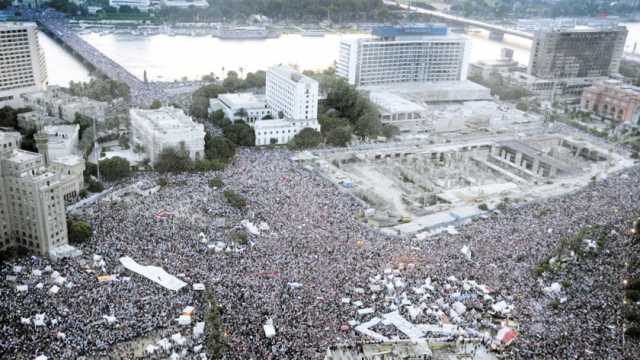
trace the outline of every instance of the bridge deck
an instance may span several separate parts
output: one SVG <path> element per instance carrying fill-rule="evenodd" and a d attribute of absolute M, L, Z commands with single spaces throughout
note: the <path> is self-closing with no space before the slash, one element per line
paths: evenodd
<path fill-rule="evenodd" d="M 45 12 L 38 15 L 35 19 L 40 27 L 49 34 L 69 48 L 79 57 L 84 61 L 91 65 L 94 69 L 110 79 L 122 82 L 129 86 L 132 103 L 139 106 L 144 106 L 148 105 L 155 100 L 165 101 L 169 98 L 165 91 L 158 85 L 151 83 L 146 83 L 139 79 L 103 53 L 81 38 L 69 28 L 67 22 L 60 15 Z"/>

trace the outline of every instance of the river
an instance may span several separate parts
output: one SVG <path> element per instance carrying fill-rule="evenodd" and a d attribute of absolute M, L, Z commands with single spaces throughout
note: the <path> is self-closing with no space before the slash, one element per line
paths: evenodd
<path fill-rule="evenodd" d="M 211 72 L 221 77 L 229 70 L 245 73 L 268 68 L 269 66 L 282 63 L 295 65 L 302 69 L 320 70 L 333 65 L 338 56 L 340 39 L 369 36 L 364 34 L 328 34 L 324 37 L 306 37 L 296 34 L 286 34 L 277 39 L 255 40 L 222 40 L 208 36 L 201 37 L 157 35 L 149 36 L 135 35 L 87 33 L 80 36 L 142 79 L 145 69 L 149 80 L 168 81 L 178 80 L 184 77 L 194 81 Z M 90 75 L 85 67 L 44 34 L 40 34 L 40 41 L 45 52 L 50 84 L 66 86 L 71 81 L 86 81 Z M 489 41 L 487 32 L 479 31 L 466 35 L 472 42 L 470 61 L 499 58 L 500 48 L 507 47 L 514 49 L 514 58 L 522 64 L 528 64 L 530 41 L 507 35 L 503 42 Z M 635 43 L 639 43 L 637 53 L 640 53 L 640 23 L 626 24 L 629 29 L 626 51 L 631 52 Z"/>

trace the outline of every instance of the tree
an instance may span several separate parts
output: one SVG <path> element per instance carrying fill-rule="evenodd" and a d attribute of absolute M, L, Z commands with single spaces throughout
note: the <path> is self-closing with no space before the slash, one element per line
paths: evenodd
<path fill-rule="evenodd" d="M 190 111 L 191 115 L 197 118 L 203 119 L 207 119 L 208 115 L 209 101 L 213 98 L 217 98 L 218 94 L 226 92 L 222 86 L 215 84 L 210 84 L 197 89 L 192 95 L 192 102 Z"/>
<path fill-rule="evenodd" d="M 398 135 L 400 132 L 399 128 L 397 126 L 389 124 L 384 124 L 382 127 L 382 135 L 388 139 L 391 139 Z"/>
<path fill-rule="evenodd" d="M 242 209 L 246 207 L 247 205 L 246 199 L 240 195 L 231 190 L 225 190 L 223 194 L 228 203 L 232 206 L 238 209 Z"/>
<path fill-rule="evenodd" d="M 224 182 L 223 181 L 220 177 L 217 176 L 209 180 L 209 187 L 214 188 L 220 188 L 224 186 Z"/>
<path fill-rule="evenodd" d="M 73 244 L 78 244 L 83 243 L 89 240 L 92 236 L 92 229 L 90 224 L 84 221 L 76 219 L 69 217 L 67 221 L 68 241 Z"/>
<path fill-rule="evenodd" d="M 15 128 L 13 129 L 17 128 L 17 115 L 16 110 L 8 106 L 6 106 L 0 109 L 0 127 Z"/>
<path fill-rule="evenodd" d="M 183 146 L 179 149 L 171 147 L 163 149 L 159 155 L 154 167 L 158 172 L 163 173 L 171 172 L 176 173 L 188 171 L 193 168 L 193 163 Z"/>
<path fill-rule="evenodd" d="M 235 153 L 235 144 L 228 139 L 222 136 L 212 136 L 208 134 L 205 137 L 205 157 L 209 160 L 218 160 L 227 163 L 234 157 Z"/>
<path fill-rule="evenodd" d="M 346 126 L 342 126 L 331 130 L 327 133 L 326 140 L 327 144 L 343 147 L 347 146 L 351 142 L 352 131 L 350 127 Z"/>
<path fill-rule="evenodd" d="M 162 107 L 162 103 L 159 100 L 155 99 L 157 100 L 153 100 L 152 104 L 150 105 L 150 109 L 159 109 Z"/>
<path fill-rule="evenodd" d="M 238 73 L 234 71 L 228 71 L 227 76 L 223 82 L 223 88 L 224 88 L 226 92 L 234 92 L 242 87 L 242 81 L 239 77 Z"/>
<path fill-rule="evenodd" d="M 246 109 L 242 108 L 240 108 L 234 115 L 237 117 L 241 118 L 242 120 L 246 120 L 247 116 L 248 118 L 248 113 Z"/>
<path fill-rule="evenodd" d="M 220 307 L 218 304 L 212 291 L 208 290 L 207 294 L 208 306 L 207 314 L 205 318 L 206 336 L 206 348 L 210 359 L 221 359 L 226 351 L 229 349 L 228 341 L 224 333 L 222 321 L 220 315 Z"/>
<path fill-rule="evenodd" d="M 320 145 L 322 141 L 322 137 L 320 133 L 316 130 L 312 128 L 305 128 L 295 135 L 290 146 L 295 149 L 303 149 L 314 148 Z"/>
<path fill-rule="evenodd" d="M 255 146 L 255 133 L 254 129 L 247 124 L 242 121 L 236 121 L 236 122 L 225 127 L 223 131 L 224 136 L 235 144 L 239 146 Z"/>
<path fill-rule="evenodd" d="M 101 161 L 100 160 L 100 164 L 101 176 L 107 181 L 114 181 L 129 177 L 131 173 L 131 169 L 130 164 L 128 160 L 120 157 L 115 157 Z"/>

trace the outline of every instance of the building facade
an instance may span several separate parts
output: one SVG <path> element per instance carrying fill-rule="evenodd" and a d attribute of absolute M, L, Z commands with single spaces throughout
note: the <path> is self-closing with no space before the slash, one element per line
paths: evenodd
<path fill-rule="evenodd" d="M 467 69 L 469 61 L 470 43 L 463 37 L 449 34 L 446 26 L 424 24 L 408 26 L 386 26 L 378 27 L 373 30 L 374 38 L 345 40 L 340 43 L 340 54 L 337 63 L 336 73 L 347 80 L 351 84 L 357 86 L 365 86 L 409 82 L 431 82 L 465 80 L 467 76 Z"/>
<path fill-rule="evenodd" d="M 4 22 L 0 24 L 0 107 L 7 106 L 20 107 L 20 94 L 45 90 L 47 86 L 47 73 L 44 54 L 39 44 L 37 27 L 35 23 L 25 23 Z"/>
<path fill-rule="evenodd" d="M 60 87 L 52 86 L 45 91 L 26 94 L 21 96 L 23 104 L 39 112 L 45 113 L 49 116 L 53 116 L 68 122 L 74 122 L 77 114 L 93 119 L 99 122 L 105 121 L 109 111 L 109 107 L 107 103 L 90 99 L 85 97 L 78 97 L 72 96 L 63 91 Z"/>
<path fill-rule="evenodd" d="M 204 158 L 204 140 L 205 136 L 204 125 L 195 122 L 180 109 L 172 107 L 161 107 L 163 108 L 153 110 L 135 109 L 130 109 L 131 139 L 132 145 L 143 147 L 146 154 L 152 164 L 157 162 L 159 154 L 166 148 L 184 149 L 192 160 L 196 161 Z"/>
<path fill-rule="evenodd" d="M 288 120 L 274 119 L 272 120 L 267 120 L 257 121 L 254 125 L 257 146 L 261 146 L 275 144 L 288 144 L 303 128 L 312 128 L 315 130 L 320 131 L 320 124 L 315 120 Z"/>
<path fill-rule="evenodd" d="M 240 120 L 244 121 L 250 125 L 266 117 L 273 117 L 272 110 L 267 104 L 265 96 L 257 95 L 250 93 L 238 93 L 234 94 L 222 94 L 214 99 L 210 99 L 209 114 L 219 110 L 224 112 L 226 117 L 233 122 Z"/>
<path fill-rule="evenodd" d="M 56 169 L 47 166 L 46 157 L 41 154 L 24 151 L 19 149 L 20 135 L 16 133 L 0 133 L 0 250 L 15 246 L 20 246 L 38 254 L 46 256 L 63 253 L 62 249 L 68 248 L 68 243 L 65 208 L 65 198 L 69 189 L 81 184 L 82 178 L 83 163 L 72 169 L 62 164 Z"/>
<path fill-rule="evenodd" d="M 536 33 L 532 46 L 528 73 L 539 78 L 548 79 L 581 78 L 606 77 L 618 73 L 628 31 L 623 25 L 609 28 L 595 28 L 581 27 L 569 29 L 557 29 L 541 31 Z"/>
<path fill-rule="evenodd" d="M 618 81 L 605 81 L 594 85 L 583 92 L 580 105 L 580 109 L 585 112 L 589 112 L 599 117 L 619 123 L 626 123 L 634 125 L 640 125 L 640 88 L 624 84 Z"/>
<path fill-rule="evenodd" d="M 275 118 L 285 118 L 295 120 L 316 120 L 318 111 L 318 102 L 319 84 L 317 81 L 299 73 L 289 66 L 272 66 L 266 73 L 266 99 L 269 106 L 272 110 Z"/>

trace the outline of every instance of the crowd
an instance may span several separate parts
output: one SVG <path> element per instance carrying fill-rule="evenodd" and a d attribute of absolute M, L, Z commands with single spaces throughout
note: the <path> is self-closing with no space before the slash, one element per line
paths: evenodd
<path fill-rule="evenodd" d="M 640 352 L 638 343 L 622 336 L 622 295 L 623 261 L 630 245 L 627 232 L 640 209 L 640 169 L 634 168 L 590 185 L 584 189 L 564 196 L 511 207 L 461 228 L 458 235 L 442 234 L 423 240 L 385 235 L 358 220 L 359 203 L 328 182 L 290 161 L 288 151 L 241 150 L 231 166 L 219 174 L 225 185 L 222 189 L 211 188 L 208 183 L 213 174 L 188 174 L 167 176 L 168 184 L 153 195 L 114 202 L 102 201 L 85 209 L 84 217 L 94 226 L 94 238 L 80 247 L 84 256 L 55 263 L 34 256 L 0 266 L 0 357 L 34 357 L 41 354 L 57 359 L 105 356 L 140 337 L 181 331 L 175 315 L 186 306 L 195 306 L 195 317 L 201 322 L 206 308 L 203 293 L 192 290 L 191 284 L 202 283 L 214 292 L 222 308 L 221 317 L 231 347 L 227 359 L 321 359 L 329 346 L 362 340 L 352 328 L 345 327 L 356 315 L 356 309 L 340 302 L 355 288 L 367 286 L 369 279 L 406 258 L 416 265 L 404 277 L 409 281 L 453 276 L 486 284 L 514 305 L 512 316 L 520 325 L 518 339 L 507 349 L 509 358 L 554 358 L 621 359 Z M 607 226 L 608 239 L 592 257 L 572 259 L 559 274 L 537 276 L 532 270 L 555 249 L 561 240 L 594 223 Z M 128 255 L 141 264 L 159 266 L 190 285 L 175 293 L 121 268 L 117 259 Z M 268 229 L 249 236 L 249 244 L 237 251 L 213 252 L 205 241 L 232 244 L 233 234 L 242 228 L 241 220 L 268 224 Z M 57 295 L 33 286 L 50 275 L 33 276 L 32 269 L 44 269 L 49 266 L 67 279 Z M 552 281 L 562 281 L 567 301 L 554 308 L 542 289 Z M 246 209 L 231 208 L 222 195 L 229 188 L 249 200 Z M 20 323 L 21 319 L 43 313 L 55 322 L 42 329 Z M 128 281 L 97 282 L 96 276 L 108 274 L 130 277 Z M 277 335 L 267 339 L 263 325 L 271 318 Z M 91 266 L 93 253 L 105 258 L 105 266 Z M 132 181 L 157 180 L 156 175 L 142 175 Z M 459 251 L 465 245 L 471 250 L 471 261 Z M 102 317 L 115 316 L 117 323 L 109 325 Z M 20 283 L 30 286 L 27 292 L 15 291 Z M 24 266 L 23 272 L 15 273 L 14 265 Z M 153 216 L 164 210 L 162 217 Z"/>

